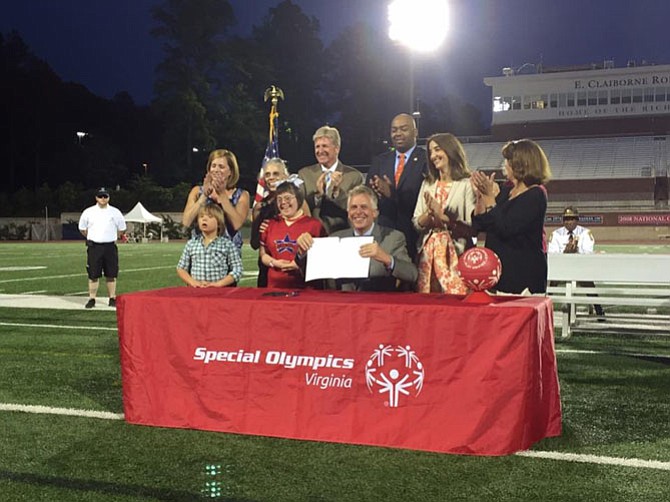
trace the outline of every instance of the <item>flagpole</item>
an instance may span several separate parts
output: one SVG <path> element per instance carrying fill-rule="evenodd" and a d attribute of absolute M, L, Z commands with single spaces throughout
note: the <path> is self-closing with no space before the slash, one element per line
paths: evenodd
<path fill-rule="evenodd" d="M 268 141 L 264 157 L 259 174 L 256 192 L 254 199 L 254 205 L 264 199 L 267 194 L 267 190 L 262 175 L 262 169 L 265 163 L 272 158 L 279 158 L 278 129 L 278 119 L 279 115 L 278 108 L 278 101 L 284 99 L 284 92 L 278 87 L 272 85 L 264 91 L 264 102 L 271 101 L 271 106 L 269 114 L 269 128 Z"/>

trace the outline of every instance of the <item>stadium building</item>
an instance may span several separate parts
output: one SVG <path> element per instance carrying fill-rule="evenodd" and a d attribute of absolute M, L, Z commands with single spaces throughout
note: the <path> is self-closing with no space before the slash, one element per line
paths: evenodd
<path fill-rule="evenodd" d="M 540 144 L 549 158 L 554 178 L 547 187 L 549 194 L 548 227 L 560 226 L 563 207 L 574 204 L 580 210 L 582 223 L 592 229 L 598 240 L 657 240 L 670 238 L 669 182 L 670 140 L 670 65 L 629 64 L 624 68 L 615 68 L 611 60 L 602 64 L 564 68 L 550 68 L 527 64 L 517 70 L 503 68 L 501 76 L 484 78 L 484 83 L 492 89 L 492 120 L 490 141 L 465 143 L 471 167 L 484 170 L 499 170 L 501 165 L 500 151 L 506 140 L 532 138 Z"/>

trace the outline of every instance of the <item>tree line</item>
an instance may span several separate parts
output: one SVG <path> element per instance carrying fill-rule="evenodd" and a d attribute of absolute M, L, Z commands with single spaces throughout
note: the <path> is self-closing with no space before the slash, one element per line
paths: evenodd
<path fill-rule="evenodd" d="M 0 216 L 29 215 L 48 206 L 50 212 L 77 211 L 93 202 L 86 191 L 101 185 L 127 191 L 129 200 L 143 196 L 143 202 L 156 211 L 180 210 L 185 200 L 172 192 L 202 180 L 207 153 L 213 148 L 228 148 L 237 154 L 241 170 L 241 185 L 253 191 L 268 137 L 268 105 L 262 101 L 265 89 L 274 84 L 283 90 L 287 100 L 280 103 L 280 152 L 292 171 L 314 162 L 311 136 L 318 127 L 327 123 L 340 129 L 343 143 L 341 157 L 348 164 L 366 164 L 386 147 L 391 117 L 406 110 L 409 83 L 408 54 L 380 32 L 361 21 L 347 28 L 326 47 L 320 38 L 320 20 L 309 16 L 290 0 L 285 0 L 266 12 L 248 37 L 230 33 L 236 22 L 233 8 L 227 0 L 163 0 L 151 9 L 156 26 L 151 33 L 163 44 L 164 59 L 155 68 L 154 100 L 147 106 L 138 106 L 125 90 L 108 100 L 94 95 L 79 83 L 65 82 L 44 61 L 34 55 L 16 31 L 0 36 L 0 60 L 5 76 L 0 82 L 0 100 L 6 112 L 0 120 L 0 158 L 5 182 L 0 190 Z M 450 131 L 460 135 L 478 135 L 485 132 L 477 108 L 447 94 L 432 102 L 421 103 L 422 131 Z"/>

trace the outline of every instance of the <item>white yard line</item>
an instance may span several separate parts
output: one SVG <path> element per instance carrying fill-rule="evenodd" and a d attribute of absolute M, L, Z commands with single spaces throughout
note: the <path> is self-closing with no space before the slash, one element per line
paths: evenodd
<path fill-rule="evenodd" d="M 0 403 L 0 411 L 15 411 L 29 413 L 40 414 L 61 415 L 94 418 L 109 420 L 121 420 L 124 418 L 123 414 L 117 414 L 109 412 L 89 410 L 85 410 L 68 408 L 62 408 L 45 406 L 25 405 L 14 404 L 8 403 Z"/>
<path fill-rule="evenodd" d="M 589 454 L 582 454 L 547 451 L 525 451 L 514 454 L 521 457 L 574 462 L 623 467 L 652 469 L 670 471 L 670 462 L 620 457 L 614 457 Z M 7 403 L 0 403 L 0 411 L 10 411 L 39 414 L 60 415 L 103 419 L 108 420 L 123 420 L 124 415 L 109 412 L 44 406 L 26 405 Z"/>
<path fill-rule="evenodd" d="M 33 295 L 45 293 L 48 291 L 46 290 L 37 290 L 35 291 L 27 291 L 19 293 L 17 294 L 26 295 Z"/>
<path fill-rule="evenodd" d="M 596 354 L 617 356 L 636 357 L 657 358 L 661 359 L 665 359 L 670 358 L 670 355 L 664 354 L 636 353 L 632 353 L 612 351 L 586 350 L 572 349 L 557 349 L 554 351 L 558 354 L 564 353 L 567 354 Z"/>
<path fill-rule="evenodd" d="M 604 456 L 588 454 L 581 454 L 545 451 L 527 451 L 516 453 L 517 456 L 555 460 L 564 461 L 616 466 L 625 467 L 654 469 L 670 471 L 670 462 L 617 457 Z"/>
<path fill-rule="evenodd" d="M 41 281 L 45 280 L 78 277 L 86 277 L 86 273 L 79 273 L 75 274 L 68 274 L 48 276 L 41 276 L 0 280 L 0 283 L 22 282 L 26 281 L 37 280 Z M 166 269 L 172 269 L 176 266 L 170 265 L 171 266 L 150 267 L 134 269 L 123 269 L 119 272 L 122 274 L 134 272 L 153 270 Z"/>
<path fill-rule="evenodd" d="M 117 328 L 104 327 L 96 326 L 84 326 L 62 325 L 45 324 L 23 323 L 16 323 L 0 322 L 0 326 L 28 327 L 44 328 L 53 329 L 71 329 L 105 331 L 117 331 Z"/>

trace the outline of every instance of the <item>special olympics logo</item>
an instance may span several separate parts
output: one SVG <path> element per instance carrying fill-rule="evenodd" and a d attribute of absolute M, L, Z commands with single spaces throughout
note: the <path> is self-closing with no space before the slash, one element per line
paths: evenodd
<path fill-rule="evenodd" d="M 419 395 L 422 389 L 425 378 L 425 368 L 410 346 L 396 346 L 380 344 L 378 348 L 372 354 L 366 364 L 365 371 L 366 385 L 371 393 L 388 394 L 388 407 L 398 407 L 400 395 L 409 396 L 411 392 L 415 397 Z"/>

